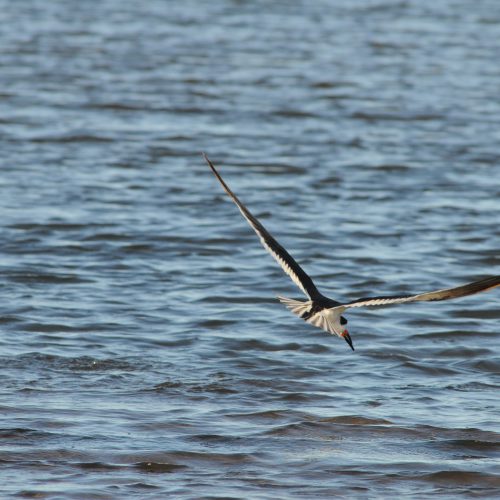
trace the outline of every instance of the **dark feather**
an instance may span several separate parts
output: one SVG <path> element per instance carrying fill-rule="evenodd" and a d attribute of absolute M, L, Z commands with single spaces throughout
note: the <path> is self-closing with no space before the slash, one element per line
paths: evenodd
<path fill-rule="evenodd" d="M 202 155 L 219 181 L 226 192 L 237 206 L 247 221 L 261 239 L 263 246 L 268 250 L 281 266 L 283 269 L 302 290 L 313 300 L 321 298 L 322 296 L 314 284 L 312 280 L 294 259 L 270 234 L 264 227 L 250 212 L 230 189 L 217 171 L 212 163 L 205 154 Z"/>
<path fill-rule="evenodd" d="M 385 296 L 378 296 L 361 298 L 348 303 L 342 304 L 342 306 L 347 308 L 371 306 L 383 306 L 402 303 L 421 301 L 438 301 L 454 299 L 470 295 L 489 290 L 496 287 L 500 286 L 500 276 L 494 276 L 466 284 L 461 286 L 413 295 Z"/>

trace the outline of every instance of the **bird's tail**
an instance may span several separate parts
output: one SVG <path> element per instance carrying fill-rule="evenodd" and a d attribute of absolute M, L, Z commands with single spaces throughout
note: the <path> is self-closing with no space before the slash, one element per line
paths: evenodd
<path fill-rule="evenodd" d="M 305 301 L 301 301 L 288 298 L 280 296 L 277 298 L 293 313 L 300 317 L 305 313 L 309 311 L 312 305 L 312 300 Z"/>

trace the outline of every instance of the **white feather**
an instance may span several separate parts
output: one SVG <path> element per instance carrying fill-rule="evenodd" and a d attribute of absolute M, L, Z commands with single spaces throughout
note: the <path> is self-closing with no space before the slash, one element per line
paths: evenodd
<path fill-rule="evenodd" d="M 277 298 L 293 313 L 300 317 L 305 313 L 309 311 L 312 305 L 312 301 L 301 301 L 288 298 L 280 296 Z"/>

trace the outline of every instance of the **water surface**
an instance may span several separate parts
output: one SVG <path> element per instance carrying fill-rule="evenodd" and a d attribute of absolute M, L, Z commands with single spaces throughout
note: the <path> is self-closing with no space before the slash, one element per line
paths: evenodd
<path fill-rule="evenodd" d="M 368 295 L 424 291 L 500 273 L 499 67 L 500 5 L 493 1 L 332 1 L 298 2 L 193 1 L 0 2 L 0 207 L 1 211 L 0 350 L 1 375 L 0 488 L 5 498 L 242 498 L 246 499 L 492 497 L 499 495 L 499 295 L 497 291 L 453 302 L 357 311 L 347 315 L 356 350 L 295 318 L 275 299 L 276 294 L 297 297 L 301 294 L 266 253 L 204 164 L 199 152 L 207 151 L 237 194 L 312 275 L 323 292 L 340 300 Z"/>

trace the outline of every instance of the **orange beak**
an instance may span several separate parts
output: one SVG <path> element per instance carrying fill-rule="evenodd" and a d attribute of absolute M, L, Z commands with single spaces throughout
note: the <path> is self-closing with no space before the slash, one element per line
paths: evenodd
<path fill-rule="evenodd" d="M 342 336 L 346 341 L 353 351 L 354 351 L 354 349 L 351 337 L 350 336 L 347 329 L 346 329 L 342 332 Z"/>

